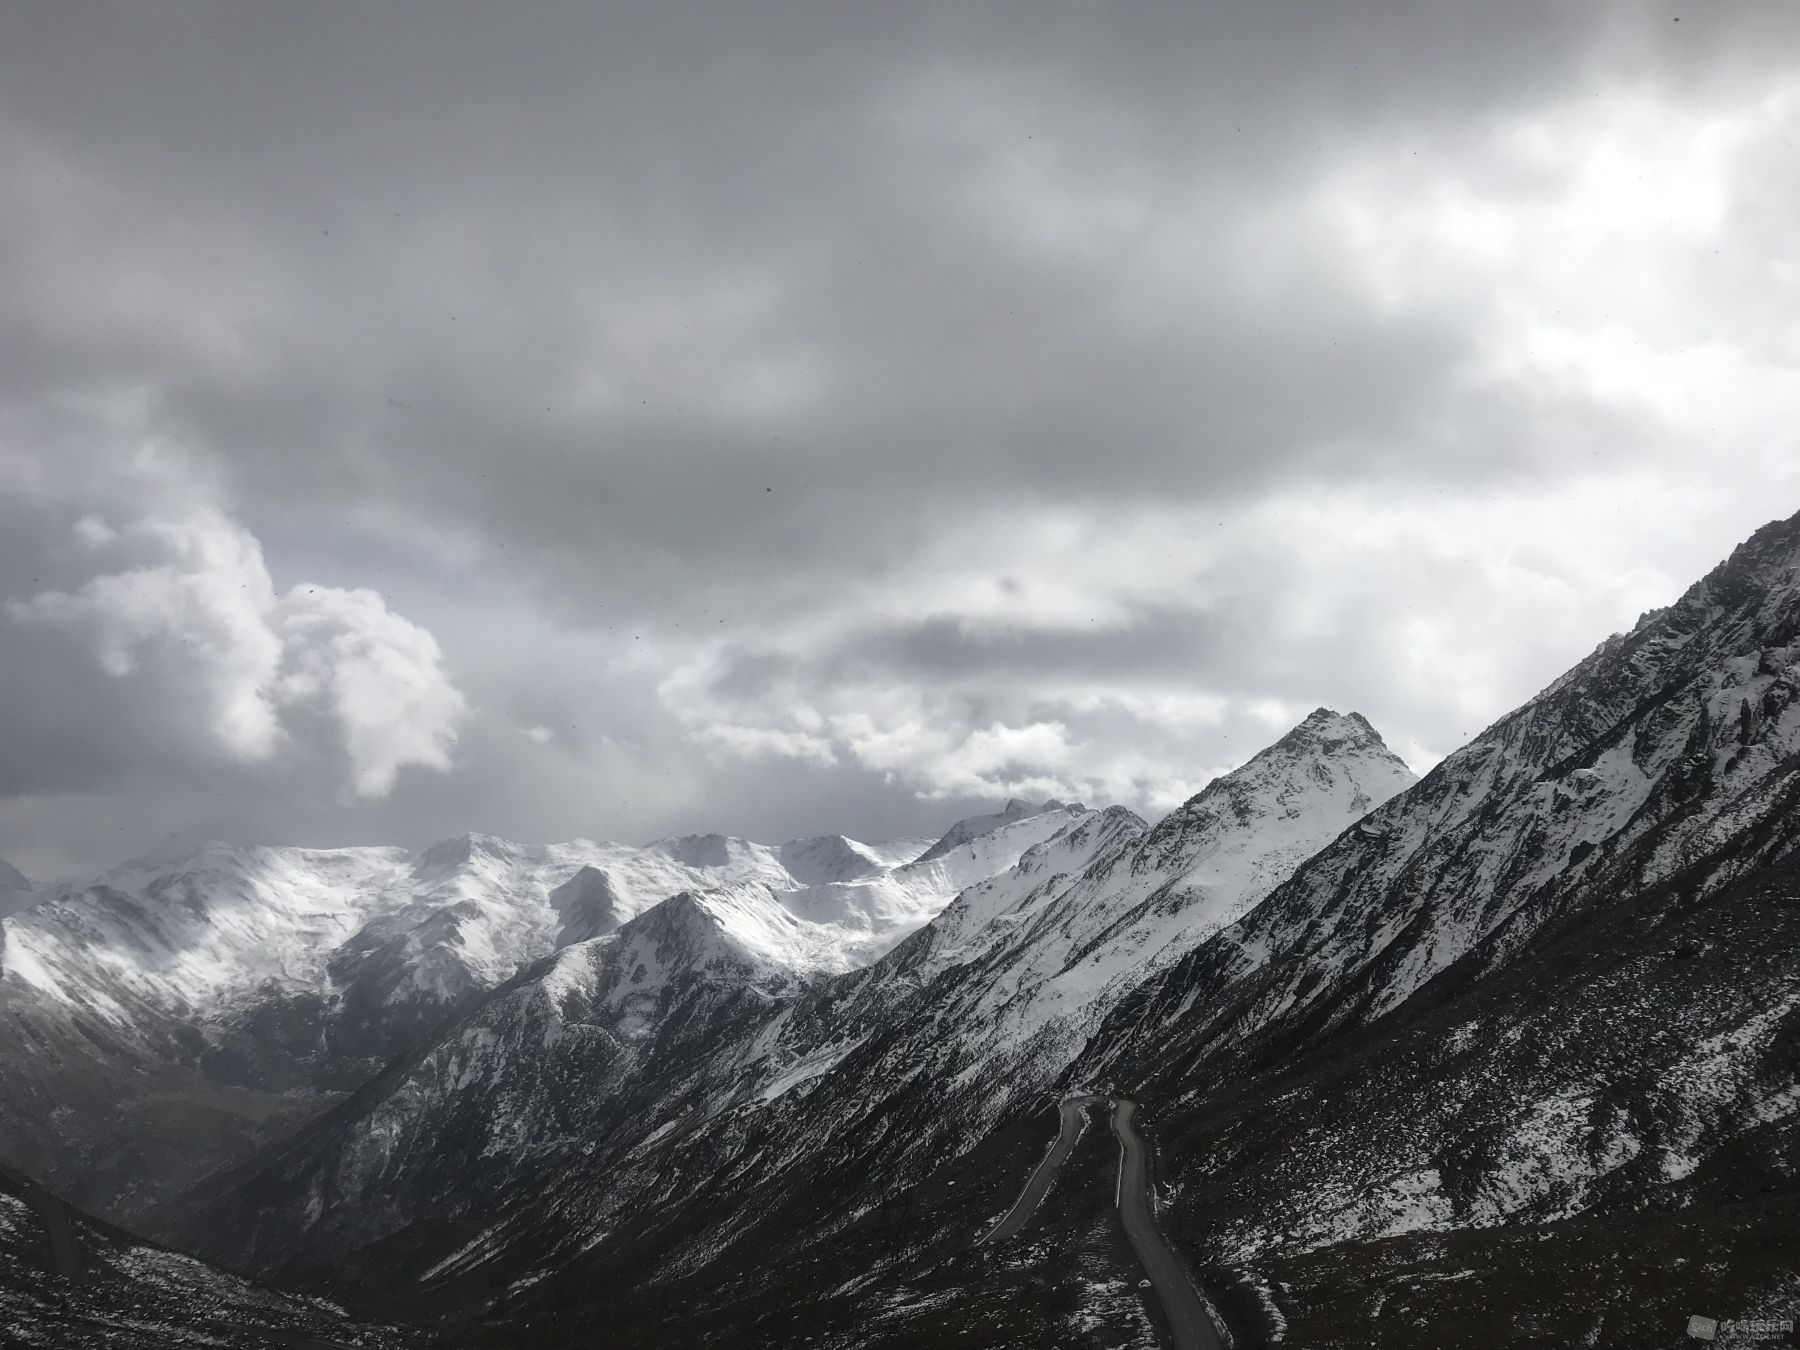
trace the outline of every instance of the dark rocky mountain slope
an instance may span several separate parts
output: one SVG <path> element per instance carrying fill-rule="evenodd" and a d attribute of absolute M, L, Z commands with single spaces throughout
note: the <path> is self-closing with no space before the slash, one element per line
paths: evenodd
<path fill-rule="evenodd" d="M 354 1320 L 333 1304 L 283 1294 L 141 1240 L 79 1212 L 19 1174 L 0 1167 L 0 1346 L 49 1350 L 171 1350 L 175 1347 L 230 1347 L 234 1350 L 329 1350 L 354 1346 L 369 1350 L 422 1350 L 433 1338 L 427 1333 Z"/>

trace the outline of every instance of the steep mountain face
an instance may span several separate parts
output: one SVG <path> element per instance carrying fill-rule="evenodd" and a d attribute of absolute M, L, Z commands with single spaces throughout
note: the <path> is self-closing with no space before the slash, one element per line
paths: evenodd
<path fill-rule="evenodd" d="M 686 1240 L 660 1258 L 671 1269 L 696 1260 L 780 1199 L 754 1193 L 800 1171 L 856 1171 L 865 1205 L 976 1142 L 994 1121 L 1031 1106 L 1133 979 L 1257 900 L 1296 849 L 1321 844 L 1413 777 L 1361 719 L 1320 711 L 1248 765 L 1215 783 L 1154 832 L 1128 811 L 1005 813 L 958 832 L 898 874 L 962 879 L 990 871 L 995 848 L 1055 817 L 1069 822 L 999 876 L 970 885 L 934 920 L 872 967 L 816 983 L 798 982 L 758 1006 L 734 996 L 728 1017 L 659 1013 L 655 1062 L 618 1058 L 610 1041 L 546 1040 L 531 1011 L 544 1003 L 532 986 L 561 978 L 550 968 L 481 1011 L 430 1054 L 409 1080 L 332 1117 L 303 1152 L 212 1194 L 190 1216 L 192 1235 L 241 1252 L 250 1227 L 259 1270 L 306 1278 L 351 1259 L 364 1277 L 393 1282 L 532 1279 L 581 1252 L 640 1250 L 655 1232 L 686 1231 Z M 464 1186 L 452 1213 L 439 1198 L 444 1139 L 479 1139 L 485 1172 L 458 1155 L 451 1165 Z M 505 1048 L 476 1071 L 442 1066 L 438 1056 L 472 1037 Z M 807 914 L 843 892 L 819 886 L 787 900 Z M 550 1090 L 530 1129 L 513 1129 L 519 1102 Z M 732 1203 L 696 1226 L 684 1207 L 727 1196 Z M 485 1229 L 473 1235 L 450 1225 L 486 1215 Z M 624 978 L 625 965 L 603 965 L 600 980 Z M 356 1215 L 353 1231 L 331 1224 L 330 1214 Z M 893 1118 L 887 1129 L 869 1130 L 870 1113 Z M 665 906 L 618 930 L 621 939 Z"/>
<path fill-rule="evenodd" d="M 357 1345 L 372 1350 L 397 1350 L 426 1343 L 425 1335 L 355 1322 L 330 1303 L 285 1295 L 142 1241 L 80 1213 L 20 1175 L 0 1167 L 0 1340 L 10 1347 L 43 1347 L 47 1350 L 165 1350 L 172 1346 L 230 1346 L 250 1350 Z"/>
<path fill-rule="evenodd" d="M 1497 968 L 1530 946 L 1544 926 L 1590 907 L 1637 895 L 1679 873 L 1692 872 L 1710 890 L 1786 855 L 1800 837 L 1795 801 L 1796 750 L 1800 750 L 1800 517 L 1763 528 L 1670 608 L 1646 615 L 1629 634 L 1610 639 L 1581 664 L 1309 860 L 1260 907 L 1139 991 L 1109 1026 L 1092 1063 L 1154 1075 L 1151 1062 L 1187 1069 L 1199 1055 L 1212 1075 L 1237 1074 L 1390 1011 L 1455 964 L 1464 974 Z"/>
<path fill-rule="evenodd" d="M 1399 1235 L 1581 1220 L 1592 1233 L 1647 1211 L 1683 1212 L 1724 1244 L 1762 1222 L 1760 1206 L 1792 1204 L 1800 1145 L 1800 956 L 1794 856 L 1800 840 L 1800 517 L 1765 528 L 1668 609 L 1652 613 L 1312 858 L 1252 912 L 1134 991 L 1095 1036 L 1080 1071 L 1122 1083 L 1162 1106 L 1177 1200 L 1171 1222 L 1203 1261 L 1295 1262 L 1315 1251 Z"/>
<path fill-rule="evenodd" d="M 841 838 L 767 846 L 717 835 L 661 840 L 642 848 L 584 841 L 537 848 L 469 834 L 413 854 L 390 848 L 323 850 L 216 846 L 135 860 L 82 889 L 66 888 L 0 924 L 0 1059 L 10 1091 L 0 1110 L 0 1153 L 94 1209 L 131 1216 L 313 1115 L 453 1020 L 522 969 L 563 946 L 601 936 L 677 892 L 752 881 L 784 896 L 795 967 L 847 969 L 872 959 L 933 915 L 963 883 L 1007 866 L 1063 818 L 1045 811 L 967 832 L 973 844 L 926 866 L 882 864 L 891 853 Z"/>
<path fill-rule="evenodd" d="M 1235 920 L 1343 827 L 1418 781 L 1415 774 L 1387 748 L 1374 728 L 1357 712 L 1341 715 L 1322 707 L 1236 772 L 1220 779 L 1158 823 L 1131 861 L 1131 874 L 1170 876 L 1168 887 L 1233 897 L 1222 905 L 1208 905 L 1213 918 L 1221 923 Z"/>
<path fill-rule="evenodd" d="M 557 937 L 557 946 L 562 947 L 603 935 L 617 929 L 625 903 L 607 872 L 585 863 L 571 879 L 551 891 L 549 901 L 562 921 Z"/>
<path fill-rule="evenodd" d="M 1164 1125 L 1181 1233 L 1199 1260 L 1237 1265 L 1287 1261 L 1350 1242 L 1503 1226 L 1634 1220 L 1649 1212 L 1679 1213 L 1726 1234 L 1761 1221 L 1759 1205 L 1793 1205 L 1800 1173 L 1800 865 L 1790 859 L 1718 887 L 1705 867 L 1633 896 L 1608 896 L 1591 911 L 1540 932 L 1532 950 L 1482 974 L 1474 962 L 1367 1028 L 1347 1033 L 1239 1092 L 1170 1102 Z"/>
<path fill-rule="evenodd" d="M 1252 906 L 1296 864 L 1415 779 L 1362 717 L 1321 710 L 1241 768 L 1216 781 L 1153 829 L 1119 807 L 1091 814 L 1026 855 L 1007 873 L 974 885 L 885 960 L 805 1001 L 761 1036 L 772 1069 L 787 1066 L 765 1089 L 764 1120 L 735 1147 L 726 1128 L 714 1142 L 716 1172 L 693 1188 L 710 1218 L 700 1237 L 661 1256 L 665 1265 L 682 1270 L 733 1244 L 770 1241 L 765 1213 L 791 1213 L 780 1178 L 816 1168 L 821 1194 L 840 1184 L 854 1189 L 856 1210 L 889 1202 L 1012 1118 L 1036 1109 L 1113 1007 L 1141 982 Z M 769 1154 L 750 1168 L 743 1152 L 753 1145 Z M 715 1199 L 737 1193 L 736 1213 Z"/>
<path fill-rule="evenodd" d="M 1283 738 L 1231 774 L 1221 777 L 1145 833 L 1117 837 L 1078 875 L 1033 888 L 1026 904 L 1008 894 L 1012 882 L 1029 876 L 1022 871 L 973 888 L 916 942 L 923 972 L 951 965 L 992 974 L 964 993 L 969 1003 L 1007 1009 L 1014 1024 L 1024 1027 L 1028 1007 L 1046 1016 L 1093 1015 L 1174 957 L 1252 908 L 1302 861 L 1364 814 L 1416 780 L 1362 716 L 1318 709 Z"/>

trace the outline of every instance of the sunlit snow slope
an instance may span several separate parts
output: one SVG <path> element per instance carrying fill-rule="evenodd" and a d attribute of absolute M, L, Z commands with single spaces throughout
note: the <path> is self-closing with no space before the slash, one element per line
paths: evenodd
<path fill-rule="evenodd" d="M 586 841 L 535 847 L 470 833 L 414 853 L 394 848 L 305 849 L 214 844 L 135 859 L 82 888 L 62 888 L 0 922 L 0 1063 L 10 1090 L 0 1106 L 0 1153 L 91 1208 L 128 1215 L 321 1109 L 532 963 L 564 946 L 607 934 L 671 895 L 740 883 L 760 885 L 780 915 L 762 935 L 781 966 L 821 976 L 871 961 L 932 916 L 963 884 L 1006 867 L 1068 818 L 1071 808 L 1018 807 L 959 830 L 966 843 L 927 864 L 909 860 L 928 846 L 914 840 L 871 846 L 834 835 L 770 846 L 719 835 L 685 836 L 638 847 Z"/>

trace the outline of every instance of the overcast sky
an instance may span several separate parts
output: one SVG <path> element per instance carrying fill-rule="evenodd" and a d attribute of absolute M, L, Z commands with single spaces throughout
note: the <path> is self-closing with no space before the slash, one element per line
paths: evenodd
<path fill-rule="evenodd" d="M 0 853 L 39 878 L 89 874 L 175 834 L 272 842 L 417 844 L 471 828 L 531 841 L 721 830 L 759 837 L 927 833 L 997 797 L 1051 793 L 1163 812 L 1320 705 L 1361 711 L 1422 770 L 1649 608 L 1667 602 L 1757 525 L 1800 506 L 1800 5 L 1743 3 L 747 4 L 229 4 L 12 3 L 0 8 Z"/>

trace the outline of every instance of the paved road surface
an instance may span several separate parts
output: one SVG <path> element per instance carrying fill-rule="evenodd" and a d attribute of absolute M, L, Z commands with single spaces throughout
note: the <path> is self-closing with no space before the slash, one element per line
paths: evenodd
<path fill-rule="evenodd" d="M 1188 1272 L 1157 1229 L 1151 1199 L 1145 1148 L 1133 1122 L 1137 1103 L 1123 1097 L 1113 1102 L 1112 1127 L 1121 1144 L 1120 1168 L 1116 1188 L 1116 1201 L 1128 1238 L 1172 1328 L 1176 1350 L 1223 1350 L 1223 1343 L 1215 1325 Z"/>
<path fill-rule="evenodd" d="M 1059 1104 L 1059 1130 L 1051 1147 L 1029 1178 L 1019 1198 L 999 1223 L 978 1241 L 978 1246 L 990 1241 L 1005 1240 L 1017 1234 L 1034 1215 L 1064 1162 L 1080 1136 L 1088 1106 L 1108 1100 L 1102 1097 L 1080 1096 L 1063 1099 Z"/>
<path fill-rule="evenodd" d="M 1224 1342 L 1192 1278 L 1156 1227 L 1145 1145 L 1133 1122 L 1138 1105 L 1129 1099 L 1079 1095 L 1059 1102 L 1059 1131 L 1049 1150 L 1033 1172 L 1014 1206 L 976 1245 L 1013 1237 L 1031 1220 L 1080 1135 L 1088 1107 L 1107 1101 L 1112 1107 L 1112 1129 L 1120 1144 L 1120 1160 L 1114 1199 L 1129 1241 L 1172 1329 L 1176 1350 L 1223 1350 Z"/>

